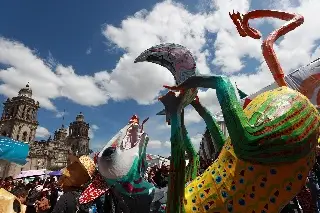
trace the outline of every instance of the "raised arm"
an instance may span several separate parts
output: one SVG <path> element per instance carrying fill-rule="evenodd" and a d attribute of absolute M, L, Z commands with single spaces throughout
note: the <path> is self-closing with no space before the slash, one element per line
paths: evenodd
<path fill-rule="evenodd" d="M 269 68 L 272 73 L 275 80 L 279 86 L 287 86 L 287 85 L 284 79 L 284 73 L 276 56 L 275 52 L 273 48 L 274 42 L 280 37 L 284 35 L 293 30 L 302 24 L 304 20 L 303 16 L 293 13 L 284 12 L 280 11 L 266 10 L 253 10 L 242 16 L 239 12 L 235 13 L 229 13 L 230 17 L 233 21 L 236 26 L 240 36 L 244 37 L 248 36 L 256 39 L 260 39 L 262 35 L 258 30 L 253 28 L 249 26 L 249 19 L 266 18 L 275 18 L 283 20 L 288 22 L 268 35 L 268 37 L 263 41 L 262 48 L 263 55 Z"/>
<path fill-rule="evenodd" d="M 197 96 L 197 99 L 190 103 L 204 120 L 208 129 L 210 133 L 210 135 L 214 144 L 215 150 L 218 152 L 220 152 L 226 140 L 226 138 L 222 132 L 219 126 L 219 125 L 213 117 L 211 113 L 201 104 Z"/>

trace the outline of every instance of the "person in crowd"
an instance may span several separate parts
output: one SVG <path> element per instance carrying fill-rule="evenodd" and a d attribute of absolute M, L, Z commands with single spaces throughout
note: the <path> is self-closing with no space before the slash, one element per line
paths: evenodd
<path fill-rule="evenodd" d="M 13 178 L 14 177 L 10 176 L 6 178 L 5 177 L 4 184 L 3 188 L 7 190 L 9 192 L 11 192 L 14 187 L 13 182 Z"/>
<path fill-rule="evenodd" d="M 62 175 L 59 179 L 58 184 L 63 188 L 64 194 L 60 197 L 52 211 L 52 213 L 85 213 L 89 212 L 89 208 L 87 206 L 83 206 L 79 204 L 78 200 L 85 184 L 89 182 L 91 178 L 95 171 L 95 165 L 92 159 L 88 156 L 82 156 L 79 158 L 72 156 L 70 158 L 70 163 L 67 167 L 62 170 Z"/>
<path fill-rule="evenodd" d="M 148 182 L 149 182 L 155 185 L 156 186 L 157 186 L 156 182 L 154 180 L 155 175 L 153 170 L 150 170 L 149 174 L 148 175 Z"/>
<path fill-rule="evenodd" d="M 40 182 L 36 179 L 27 185 L 28 191 L 27 204 L 26 202 L 27 208 L 26 213 L 36 213 L 36 206 L 35 208 L 36 201 L 40 199 L 40 195 L 41 195 L 38 190 L 40 186 L 39 183 Z"/>
<path fill-rule="evenodd" d="M 316 203 L 312 201 L 312 196 L 310 190 L 307 186 L 304 186 L 301 190 L 299 194 L 296 197 L 304 213 L 315 213 L 316 211 Z"/>
<path fill-rule="evenodd" d="M 53 210 L 57 202 L 59 194 L 59 190 L 58 187 L 55 182 L 53 178 L 51 181 L 50 179 L 50 194 L 49 198 L 51 209 L 50 207 L 50 211 L 54 211 Z"/>
<path fill-rule="evenodd" d="M 35 205 L 36 211 L 38 213 L 48 213 L 52 212 L 50 210 L 50 203 L 49 199 L 45 196 L 41 196 L 41 198 L 40 199 L 36 201 Z"/>
<path fill-rule="evenodd" d="M 26 204 L 28 193 L 28 189 L 27 191 L 26 187 L 22 186 L 18 186 L 20 187 L 17 187 L 12 190 L 12 194 L 16 196 L 22 204 Z"/>

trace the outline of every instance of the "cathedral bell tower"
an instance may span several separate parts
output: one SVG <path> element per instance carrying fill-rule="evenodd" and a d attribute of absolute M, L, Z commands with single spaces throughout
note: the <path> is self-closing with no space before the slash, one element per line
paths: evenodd
<path fill-rule="evenodd" d="M 0 135 L 10 137 L 16 140 L 24 141 L 25 142 L 29 142 L 34 141 L 37 127 L 38 125 L 37 117 L 37 113 L 39 108 L 39 103 L 32 99 L 32 91 L 28 83 L 25 87 L 20 90 L 17 97 L 13 97 L 12 99 L 8 98 L 4 104 L 2 116 L 0 122 Z"/>
<path fill-rule="evenodd" d="M 89 140 L 90 140 L 88 135 L 89 133 L 89 124 L 84 121 L 84 115 L 80 112 L 76 117 L 76 121 L 70 123 L 69 128 L 69 134 L 67 139 L 67 143 L 71 148 L 72 153 L 77 156 L 86 155 L 90 154 L 89 153 Z"/>
<path fill-rule="evenodd" d="M 61 127 L 62 128 L 60 128 L 54 132 L 54 139 L 52 140 L 57 141 L 65 141 L 65 138 L 66 140 L 68 134 L 67 130 L 64 126 L 63 124 Z"/>

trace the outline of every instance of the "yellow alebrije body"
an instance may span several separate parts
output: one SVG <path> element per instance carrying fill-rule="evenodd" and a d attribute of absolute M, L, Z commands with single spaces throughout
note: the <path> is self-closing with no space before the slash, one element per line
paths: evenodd
<path fill-rule="evenodd" d="M 276 213 L 294 197 L 298 193 L 301 191 L 301 187 L 305 185 L 305 181 L 308 174 L 314 163 L 314 153 L 310 153 L 310 155 L 294 163 L 272 166 L 254 164 L 238 159 L 235 155 L 229 139 L 219 157 L 202 175 L 188 185 L 185 190 L 185 209 L 186 213 L 197 212 L 219 212 L 250 213 L 254 210 L 257 212 L 267 212 Z"/>
<path fill-rule="evenodd" d="M 239 159 L 236 156 L 230 139 L 228 139 L 223 148 L 219 156 L 211 166 L 200 176 L 189 184 L 185 189 L 185 196 L 184 205 L 186 213 L 199 212 L 197 213 L 208 212 L 218 212 L 223 213 L 227 212 L 242 213 L 261 213 L 278 213 L 295 195 L 299 193 L 305 184 L 307 175 L 314 165 L 315 159 L 315 148 L 305 157 L 295 162 L 282 164 L 268 165 L 257 164 Z M 286 89 L 277 89 L 262 94 L 253 100 L 244 111 L 247 117 L 250 118 L 254 112 L 258 112 L 260 106 L 271 96 L 280 96 L 286 93 Z M 312 147 L 316 144 L 310 144 Z"/>

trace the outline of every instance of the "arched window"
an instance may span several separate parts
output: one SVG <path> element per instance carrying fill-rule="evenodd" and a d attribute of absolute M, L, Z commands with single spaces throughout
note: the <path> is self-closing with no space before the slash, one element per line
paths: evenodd
<path fill-rule="evenodd" d="M 7 136 L 7 135 L 6 131 L 4 131 L 0 134 L 3 136 Z"/>
<path fill-rule="evenodd" d="M 24 133 L 23 131 L 22 141 L 26 141 L 27 139 L 27 135 L 29 134 L 25 131 Z"/>

